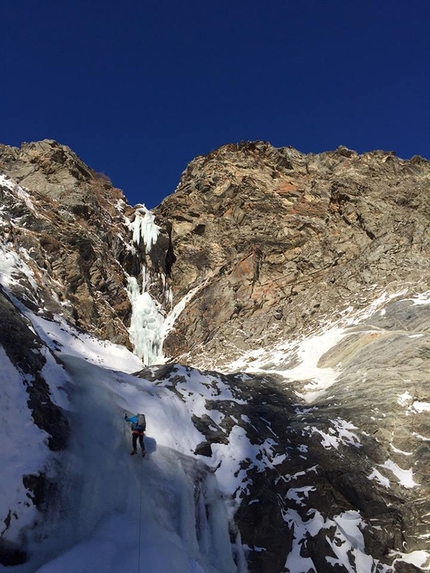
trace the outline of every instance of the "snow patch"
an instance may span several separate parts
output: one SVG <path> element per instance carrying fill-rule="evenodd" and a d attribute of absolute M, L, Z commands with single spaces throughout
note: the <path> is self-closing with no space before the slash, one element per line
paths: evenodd
<path fill-rule="evenodd" d="M 386 460 L 384 464 L 380 466 L 385 468 L 392 472 L 396 477 L 402 486 L 408 489 L 419 486 L 420 485 L 413 480 L 413 469 L 404 470 L 399 467 L 396 463 L 391 460 Z"/>
<path fill-rule="evenodd" d="M 241 358 L 231 363 L 224 371 L 265 373 L 278 374 L 286 380 L 297 381 L 310 381 L 304 387 L 304 391 L 300 396 L 310 403 L 323 393 L 337 381 L 338 373 L 332 368 L 319 368 L 318 364 L 322 356 L 343 339 L 347 334 L 344 329 L 334 327 L 318 335 L 304 339 L 298 342 L 282 342 L 270 350 L 264 349 L 244 353 Z M 292 368 L 284 367 L 295 358 L 300 360 L 300 364 Z"/>
<path fill-rule="evenodd" d="M 360 441 L 356 434 L 351 431 L 353 429 L 357 429 L 353 424 L 344 420 L 338 418 L 331 421 L 333 427 L 329 428 L 328 432 L 324 432 L 316 427 L 312 427 L 312 432 L 315 432 L 319 434 L 323 437 L 322 446 L 327 449 L 333 448 L 338 449 L 341 444 L 356 447 L 361 447 Z"/>
<path fill-rule="evenodd" d="M 430 403 L 414 400 L 410 393 L 407 391 L 402 394 L 398 394 L 397 400 L 398 404 L 406 408 L 406 414 L 418 414 L 430 411 Z"/>
<path fill-rule="evenodd" d="M 0 245 L 0 283 L 3 287 L 8 288 L 19 284 L 19 277 L 23 275 L 26 277 L 34 292 L 38 292 L 38 287 L 34 277 L 33 271 L 30 268 L 15 251 L 7 249 L 4 245 Z"/>
<path fill-rule="evenodd" d="M 411 406 L 411 410 L 413 410 L 418 413 L 429 412 L 430 410 L 430 403 L 426 402 L 414 401 Z"/>
<path fill-rule="evenodd" d="M 415 437 L 416 437 L 422 441 L 430 441 L 430 437 L 427 437 L 415 432 L 414 432 L 411 434 Z"/>
<path fill-rule="evenodd" d="M 35 211 L 34 206 L 31 200 L 29 193 L 26 191 L 10 178 L 4 174 L 0 174 L 0 186 L 5 187 L 14 193 L 19 199 L 23 201 L 30 210 Z"/>
<path fill-rule="evenodd" d="M 391 552 L 390 555 L 395 557 L 393 564 L 399 561 L 403 561 L 410 564 L 414 565 L 419 568 L 423 571 L 430 571 L 430 552 L 425 551 L 421 550 L 417 550 L 410 553 Z"/>
<path fill-rule="evenodd" d="M 406 390 L 403 394 L 399 394 L 397 398 L 397 400 L 398 404 L 404 407 L 409 405 L 409 404 L 412 399 L 412 398 L 411 394 L 407 391 Z"/>
<path fill-rule="evenodd" d="M 430 291 L 425 291 L 427 292 L 421 293 L 416 295 L 411 299 L 415 305 L 426 305 L 430 304 Z"/>
<path fill-rule="evenodd" d="M 412 456 L 413 454 L 413 452 L 408 452 L 401 450 L 397 448 L 391 443 L 390 442 L 390 446 L 392 450 L 396 453 L 407 456 Z"/>
<path fill-rule="evenodd" d="M 21 310 L 26 317 L 30 320 L 35 331 L 49 348 L 54 351 L 61 351 L 67 349 L 67 354 L 85 359 L 90 363 L 114 370 L 120 370 L 126 373 L 136 372 L 142 369 L 143 365 L 141 360 L 123 346 L 114 344 L 109 341 L 101 341 L 94 337 L 76 330 L 65 322 L 61 316 L 54 316 L 54 320 L 46 320 L 33 313 L 21 305 Z"/>
<path fill-rule="evenodd" d="M 390 488 L 390 483 L 389 479 L 385 477 L 375 468 L 374 467 L 371 473 L 367 478 L 367 479 L 372 480 L 374 480 L 382 486 L 386 488 Z"/>
<path fill-rule="evenodd" d="M 304 486 L 297 488 L 291 488 L 287 491 L 286 496 L 287 499 L 296 501 L 299 505 L 304 506 L 303 500 L 308 500 L 310 492 L 314 491 L 316 490 L 315 486 Z"/>
<path fill-rule="evenodd" d="M 386 572 L 390 569 L 380 563 L 365 552 L 365 546 L 362 530 L 365 525 L 359 513 L 355 511 L 347 511 L 330 519 L 325 519 L 316 509 L 308 510 L 309 519 L 305 521 L 301 518 L 297 511 L 292 509 L 288 509 L 283 512 L 284 521 L 289 525 L 293 532 L 292 548 L 286 560 L 285 567 L 288 571 L 306 572 L 317 569 L 310 557 L 303 557 L 307 536 L 315 537 L 322 530 L 327 530 L 326 539 L 336 557 L 326 557 L 327 562 L 333 565 L 352 573 L 376 570 L 376 565 L 380 566 L 377 571 Z M 327 534 L 330 528 L 334 528 L 334 536 Z M 350 565 L 355 562 L 355 566 Z"/>

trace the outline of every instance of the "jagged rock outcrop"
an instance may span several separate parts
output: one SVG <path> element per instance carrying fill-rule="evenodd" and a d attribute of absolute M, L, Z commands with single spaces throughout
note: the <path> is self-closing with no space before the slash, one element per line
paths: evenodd
<path fill-rule="evenodd" d="M 196 158 L 187 168 L 175 193 L 165 199 L 155 211 L 158 221 L 168 221 L 172 228 L 172 244 L 176 260 L 172 268 L 173 299 L 178 300 L 193 288 L 199 290 L 176 324 L 176 328 L 166 343 L 166 353 L 207 367 L 207 355 L 212 356 L 212 367 L 248 348 L 286 336 L 291 337 L 313 328 L 322 320 L 352 305 L 358 308 L 364 306 L 382 290 L 394 292 L 410 284 L 412 290 L 426 288 L 428 284 L 430 197 L 430 163 L 419 156 L 405 162 L 391 153 L 377 151 L 361 155 L 342 147 L 333 152 L 305 155 L 291 148 L 276 149 L 264 141 L 225 146 L 207 155 Z"/>

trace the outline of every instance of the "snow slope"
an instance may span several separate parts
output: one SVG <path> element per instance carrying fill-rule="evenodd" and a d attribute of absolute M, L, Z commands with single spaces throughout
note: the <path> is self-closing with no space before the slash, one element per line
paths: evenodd
<path fill-rule="evenodd" d="M 124 348 L 75 331 L 59 319 L 47 321 L 20 307 L 31 321 L 35 332 L 46 343 L 44 376 L 49 384 L 54 400 L 66 410 L 70 419 L 72 440 L 67 451 L 54 454 L 47 449 L 45 434 L 33 424 L 26 404 L 27 396 L 18 372 L 4 354 L 0 353 L 0 380 L 3 399 L 0 405 L 2 427 L 7 428 L 1 439 L 2 492 L 0 496 L 0 520 L 4 520 L 12 504 L 17 515 L 11 522 L 8 534 L 11 541 L 20 541 L 19 528 L 38 520 L 39 524 L 26 530 L 29 561 L 12 569 L 19 573 L 74 573 L 99 570 L 109 573 L 133 570 L 151 573 L 246 573 L 246 551 L 261 551 L 265 548 L 243 546 L 232 520 L 241 498 L 250 485 L 248 470 L 253 468 L 260 472 L 276 467 L 285 460 L 287 453 L 278 453 L 276 432 L 262 443 L 254 443 L 243 426 L 233 425 L 226 441 L 212 444 L 213 456 L 208 458 L 195 454 L 196 447 L 206 439 L 192 423 L 192 415 L 208 417 L 217 426 L 226 416 L 216 405 L 217 401 L 243 406 L 247 403 L 216 373 L 201 373 L 191 368 L 175 366 L 169 375 L 154 382 L 131 374 L 141 369 L 142 362 Z M 334 531 L 332 563 L 353 572 L 390 571 L 365 552 L 362 530 L 367 526 L 357 511 L 346 511 L 328 519 L 315 510 L 305 521 L 292 507 L 284 510 L 283 519 L 293 530 L 292 547 L 285 566 L 293 573 L 304 573 L 313 569 L 312 559 L 301 554 L 303 540 L 325 531 Z M 42 470 L 57 480 L 58 490 L 44 520 L 28 502 L 19 476 Z M 329 435 L 311 426 L 308 432 L 320 435 L 322 448 L 360 447 L 360 436 L 347 420 L 334 420 Z M 130 433 L 123 414 L 143 411 L 147 416 L 146 458 L 130 457 Z M 311 341 L 303 346 L 301 366 L 295 368 L 295 374 L 310 372 L 317 382 L 319 374 Z M 312 485 L 297 488 L 292 485 L 286 496 L 300 507 L 315 489 Z M 424 550 L 397 556 L 422 568 L 430 556 Z M 334 345 L 341 337 L 328 331 L 327 337 Z M 324 370 L 318 392 L 323 389 L 328 379 Z M 396 465 L 385 464 L 385 469 L 396 475 Z M 411 402 L 408 396 L 400 396 L 403 405 Z M 415 486 L 403 476 L 404 487 Z M 283 475 L 282 480 L 293 480 L 295 476 Z M 11 571 L 8 567 L 0 567 L 0 571 Z M 352 554 L 356 567 L 349 563 Z"/>
<path fill-rule="evenodd" d="M 97 341 L 68 330 L 64 324 L 45 321 L 32 316 L 37 332 L 62 347 L 57 356 L 65 366 L 68 380 L 57 366 L 69 397 L 68 407 L 72 431 L 72 442 L 66 454 L 61 454 L 61 469 L 58 476 L 61 495 L 51 509 L 48 521 L 28 533 L 32 558 L 23 565 L 14 567 L 14 572 L 78 572 L 102 570 L 106 573 L 130 570 L 150 571 L 228 573 L 238 570 L 233 559 L 234 548 L 230 543 L 227 511 L 215 477 L 208 467 L 191 454 L 202 438 L 192 424 L 186 405 L 170 391 L 109 367 L 120 366 L 126 369 L 140 365 L 136 358 L 125 349 Z M 29 434 L 21 435 L 15 427 L 3 438 L 8 444 L 8 449 L 2 447 L 3 467 L 7 467 L 0 512 L 9 505 L 10 495 L 22 472 L 32 473 L 49 464 L 53 472 L 57 465 L 47 450 L 39 431 L 28 421 Z M 144 411 L 147 417 L 146 458 L 129 456 L 131 433 L 123 418 L 124 412 Z M 25 392 L 22 386 L 20 396 L 10 396 L 11 405 L 2 402 L 2 414 L 6 424 L 25 425 L 25 419 L 16 416 L 16 411 L 25 412 Z M 32 454 L 13 455 L 19 448 L 18 440 L 10 440 L 10 435 L 18 435 Z M 1 354 L 2 368 L 7 365 L 7 358 Z M 35 517 L 33 509 L 28 515 L 28 523 Z M 19 393 L 19 384 L 14 384 L 15 392 Z M 21 468 L 22 458 L 27 465 Z"/>

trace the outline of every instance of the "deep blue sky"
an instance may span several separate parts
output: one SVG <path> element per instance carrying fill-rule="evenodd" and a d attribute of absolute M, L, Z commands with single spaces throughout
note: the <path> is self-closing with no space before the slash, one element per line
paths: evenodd
<path fill-rule="evenodd" d="M 430 158 L 430 2 L 426 0 L 231 0 L 54 0 L 17 0 L 3 3 L 0 11 L 1 105 L 0 143 L 19 146 L 21 142 L 51 138 L 71 147 L 89 166 L 106 174 L 125 194 L 132 205 L 141 202 L 152 208 L 174 190 L 185 167 L 196 155 L 205 154 L 223 144 L 243 140 L 266 140 L 278 147 L 291 145 L 306 153 L 333 149 L 342 144 L 360 152 L 376 149 L 394 150 L 403 159 L 417 154 Z"/>

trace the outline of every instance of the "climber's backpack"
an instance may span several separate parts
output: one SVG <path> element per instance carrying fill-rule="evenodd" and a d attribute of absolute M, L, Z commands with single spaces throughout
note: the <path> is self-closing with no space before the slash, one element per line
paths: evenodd
<path fill-rule="evenodd" d="M 146 427 L 146 419 L 144 414 L 139 414 L 141 413 L 137 414 L 137 422 L 135 428 L 136 429 L 143 431 L 145 431 Z"/>

